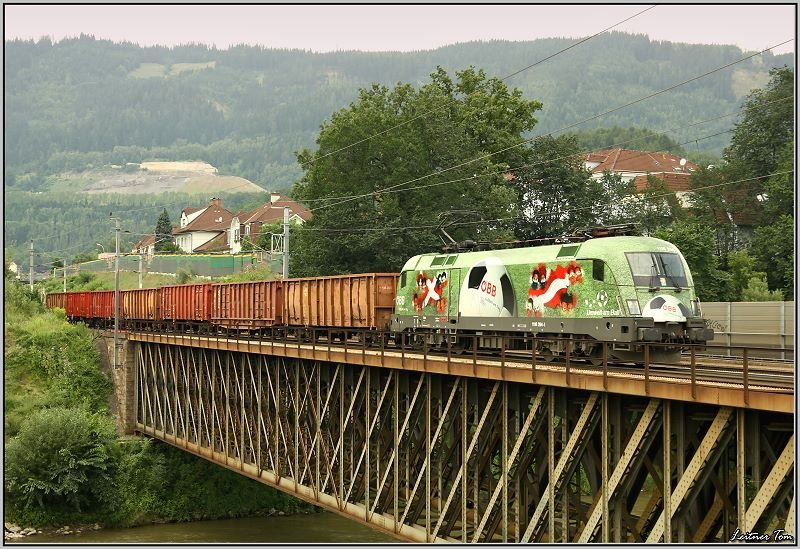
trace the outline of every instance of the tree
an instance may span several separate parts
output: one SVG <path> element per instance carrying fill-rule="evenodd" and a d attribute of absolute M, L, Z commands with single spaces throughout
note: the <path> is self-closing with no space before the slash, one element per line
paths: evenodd
<path fill-rule="evenodd" d="M 769 291 L 765 273 L 757 273 L 749 279 L 747 287 L 742 291 L 742 301 L 750 302 L 771 301 L 783 301 L 783 295 L 780 290 Z"/>
<path fill-rule="evenodd" d="M 303 275 L 398 270 L 410 256 L 439 248 L 439 215 L 449 211 L 468 212 L 460 222 L 447 228 L 455 240 L 509 238 L 513 234 L 502 221 L 491 221 L 514 216 L 514 193 L 501 176 L 508 166 L 523 163 L 529 156 L 521 135 L 535 126 L 534 112 L 542 107 L 539 102 L 523 99 L 519 90 L 509 90 L 504 83 L 472 68 L 459 72 L 454 82 L 441 67 L 431 75 L 431 81 L 417 90 L 407 84 L 398 84 L 393 90 L 377 85 L 361 90 L 357 101 L 332 115 L 319 132 L 317 151 L 304 150 L 297 155 L 305 174 L 293 189 L 294 199 L 314 206 L 314 219 L 292 232 L 292 274 Z"/>
<path fill-rule="evenodd" d="M 251 241 L 249 236 L 244 236 L 241 240 L 241 251 L 243 252 L 247 252 L 252 251 L 255 249 L 252 242 Z"/>
<path fill-rule="evenodd" d="M 736 175 L 740 177 L 760 177 L 773 172 L 780 162 L 785 143 L 792 140 L 794 119 L 794 71 L 789 66 L 770 70 L 770 80 L 765 88 L 753 91 L 747 98 L 742 109 L 740 120 L 736 123 L 730 145 L 723 153 L 724 158 L 735 167 Z"/>
<path fill-rule="evenodd" d="M 728 267 L 728 271 L 731 276 L 731 283 L 729 301 L 742 301 L 742 294 L 747 287 L 752 277 L 758 274 L 766 274 L 755 272 L 755 260 L 744 249 L 731 252 L 727 255 Z"/>
<path fill-rule="evenodd" d="M 624 220 L 636 223 L 644 235 L 650 235 L 659 230 L 667 227 L 678 220 L 682 220 L 685 216 L 683 208 L 675 194 L 669 191 L 662 179 L 652 175 L 647 175 L 645 188 L 637 192 L 631 183 L 628 190 L 630 192 L 619 199 Z"/>
<path fill-rule="evenodd" d="M 660 229 L 655 232 L 654 237 L 671 242 L 676 245 L 683 255 L 687 262 L 692 275 L 697 295 L 702 301 L 725 301 L 729 293 L 728 286 L 730 282 L 730 275 L 718 269 L 718 259 L 714 253 L 714 242 L 712 234 L 696 223 L 687 221 L 675 223 L 669 227 Z"/>
<path fill-rule="evenodd" d="M 785 297 L 790 300 L 794 298 L 794 260 L 795 256 L 794 235 L 794 220 L 792 216 L 783 215 L 772 224 L 756 228 L 753 233 L 751 249 L 760 270 L 766 271 L 769 288 L 781 290 Z"/>
<path fill-rule="evenodd" d="M 167 244 L 172 242 L 172 228 L 169 216 L 165 208 L 163 210 L 158 219 L 155 229 L 155 252 L 166 251 Z"/>
<path fill-rule="evenodd" d="M 519 220 L 515 228 L 516 236 L 523 239 L 534 239 L 561 235 L 593 223 L 595 206 L 601 206 L 601 188 L 584 167 L 581 151 L 575 136 L 566 135 L 557 137 L 546 136 L 538 138 L 532 144 L 532 153 L 528 166 L 514 172 L 514 184 L 518 193 Z"/>

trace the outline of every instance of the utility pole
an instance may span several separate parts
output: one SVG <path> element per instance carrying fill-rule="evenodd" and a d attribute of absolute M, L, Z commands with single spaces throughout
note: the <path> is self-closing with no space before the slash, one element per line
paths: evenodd
<path fill-rule="evenodd" d="M 284 280 L 288 279 L 289 255 L 289 208 L 284 206 L 284 218 L 283 227 L 284 231 L 283 254 L 283 263 L 282 276 Z"/>
<path fill-rule="evenodd" d="M 34 263 L 34 248 L 33 241 L 31 238 L 30 243 L 29 266 L 29 277 L 30 291 L 33 292 L 33 285 Z"/>
<path fill-rule="evenodd" d="M 66 293 L 67 289 L 67 274 L 66 259 L 66 255 L 63 261 L 63 292 Z"/>
<path fill-rule="evenodd" d="M 119 344 L 118 340 L 119 320 L 119 268 L 120 246 L 120 230 L 121 230 L 119 218 L 115 218 L 116 225 L 115 230 L 116 256 L 115 254 L 115 281 L 114 314 L 114 369 L 119 369 Z"/>
<path fill-rule="evenodd" d="M 139 253 L 138 274 L 138 288 L 142 290 L 142 284 L 143 276 L 142 272 L 143 260 L 143 256 L 141 252 Z"/>

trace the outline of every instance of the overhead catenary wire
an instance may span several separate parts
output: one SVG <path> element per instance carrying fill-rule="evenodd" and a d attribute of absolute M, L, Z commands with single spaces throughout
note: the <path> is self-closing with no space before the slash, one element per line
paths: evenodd
<path fill-rule="evenodd" d="M 404 189 L 394 189 L 379 194 L 386 194 L 415 190 L 448 184 L 467 181 L 472 179 L 505 173 L 524 168 L 528 168 L 563 160 L 583 156 L 605 150 L 631 144 L 649 138 L 645 136 L 624 141 L 587 151 L 583 151 L 579 153 L 550 158 L 543 161 L 525 164 L 477 176 L 472 176 L 425 184 Z M 677 131 L 686 129 L 740 114 L 740 110 L 685 125 L 662 130 L 662 133 Z M 733 131 L 729 129 L 714 134 L 692 138 L 677 144 L 678 146 L 693 143 Z M 55 254 L 79 247 L 81 243 L 72 246 L 44 252 L 55 258 Z M 124 233 L 130 236 L 150 236 L 155 233 L 135 233 L 127 231 Z M 764 106 L 794 98 L 788 96 L 767 102 Z M 648 154 L 652 154 L 657 151 L 644 151 L 629 158 L 629 160 Z M 326 229 L 312 229 L 304 226 L 302 230 L 328 230 Z M 35 255 L 41 255 L 41 251 Z"/>
<path fill-rule="evenodd" d="M 569 159 L 577 156 L 580 157 L 605 150 L 633 144 L 651 138 L 648 136 L 643 136 L 599 147 L 592 150 L 558 157 L 554 157 L 545 161 L 525 164 L 496 171 L 477 176 L 477 175 L 410 187 L 405 189 L 386 191 L 376 191 L 377 194 L 387 194 L 414 190 L 451 183 L 461 182 L 488 176 L 501 174 L 523 168 L 532 167 L 546 163 Z M 658 133 L 665 134 L 687 129 L 741 114 L 741 109 L 685 125 L 659 130 Z M 675 144 L 679 146 L 693 143 L 734 131 L 730 129 L 712 135 L 691 139 Z M 304 203 L 333 200 L 337 199 L 348 198 L 348 196 L 340 196 L 304 200 Z M 763 103 L 764 106 L 793 99 L 792 95 Z M 630 158 L 636 158 L 641 155 L 636 155 Z M 359 195 L 349 195 L 353 197 Z M 557 132 L 561 130 L 553 130 Z"/>
<path fill-rule="evenodd" d="M 303 166 L 314 163 L 322 159 L 383 135 L 448 107 L 452 101 L 447 101 L 444 105 L 424 112 L 398 124 L 342 147 L 319 156 L 301 164 Z M 577 41 L 567 47 L 560 50 L 540 60 L 499 79 L 501 81 L 505 81 L 519 74 L 543 63 L 608 31 L 656 7 L 656 5 L 653 5 L 608 27 L 590 36 Z M 486 82 L 480 85 L 485 86 Z"/>
<path fill-rule="evenodd" d="M 387 192 L 394 189 L 464 166 L 526 144 L 542 136 L 534 136 L 512 146 L 487 154 L 448 168 L 434 172 L 378 190 L 363 194 L 341 197 L 328 197 L 314 200 L 334 200 L 341 199 L 340 201 L 321 205 L 311 210 L 312 212 L 362 198 L 368 197 Z M 680 83 L 674 85 L 633 101 L 585 119 L 555 131 L 562 132 L 580 125 L 584 123 L 618 111 L 679 87 L 752 58 L 763 53 L 792 41 L 791 39 L 769 47 L 740 59 Z M 163 208 L 184 203 L 180 201 L 176 201 L 171 203 L 167 203 L 126 210 L 127 213 Z M 35 241 L 50 239 L 77 231 L 78 229 L 74 230 L 31 239 Z M 232 187 L 228 191 L 241 187 L 249 186 L 250 182 Z M 633 17 L 648 10 L 645 10 L 631 17 Z M 545 135 L 552 135 L 552 132 Z"/>
<path fill-rule="evenodd" d="M 668 191 L 658 194 L 646 195 L 638 193 L 623 194 L 622 198 L 639 198 L 645 200 L 651 200 L 674 195 L 678 192 L 684 192 L 688 194 L 734 184 L 762 180 L 766 178 L 794 173 L 792 169 L 768 174 L 693 188 L 687 191 Z M 364 232 L 389 232 L 431 229 L 437 229 L 440 224 L 428 224 L 412 226 L 349 228 L 317 228 L 302 226 L 295 228 L 299 231 L 326 232 L 349 232 L 353 233 Z M 450 226 L 461 226 L 518 221 L 528 219 L 524 216 L 516 215 L 507 217 L 484 220 L 457 222 Z M 581 211 L 590 210 L 595 206 L 586 206 L 548 212 L 543 212 L 536 214 L 545 216 L 554 215 L 561 215 Z"/>
<path fill-rule="evenodd" d="M 312 212 L 360 199 L 370 197 L 392 189 L 401 187 L 474 163 L 529 143 L 543 136 L 536 136 L 523 140 L 518 143 L 477 157 L 452 166 L 373 191 L 348 197 L 343 197 L 340 201 L 322 205 L 312 209 Z M 652 93 L 585 119 L 555 131 L 562 132 L 581 125 L 585 123 L 632 106 L 690 83 L 750 59 L 794 40 L 790 39 L 774 45 L 744 57 L 736 61 L 726 64 L 684 81 Z M 555 132 L 551 132 L 544 135 L 551 135 Z"/>

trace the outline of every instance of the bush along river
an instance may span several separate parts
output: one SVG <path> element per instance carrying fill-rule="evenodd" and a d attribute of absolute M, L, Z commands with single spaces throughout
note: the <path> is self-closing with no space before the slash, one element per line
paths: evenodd
<path fill-rule="evenodd" d="M 106 544 L 129 543 L 187 543 L 194 544 L 219 543 L 398 543 L 396 539 L 333 513 L 325 512 L 312 512 L 308 514 L 248 518 L 151 525 L 128 528 L 94 529 L 90 526 L 87 530 L 68 534 L 49 532 L 5 540 L 8 542 L 29 543 L 95 543 Z"/>

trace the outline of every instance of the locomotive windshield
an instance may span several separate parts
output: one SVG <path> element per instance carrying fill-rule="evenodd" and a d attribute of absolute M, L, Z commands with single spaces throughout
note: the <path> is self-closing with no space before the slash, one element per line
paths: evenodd
<path fill-rule="evenodd" d="M 675 288 L 685 287 L 688 285 L 683 265 L 678 254 L 672 253 L 648 252 L 626 253 L 632 273 L 635 286 L 648 286 L 652 288 L 670 287 Z"/>

